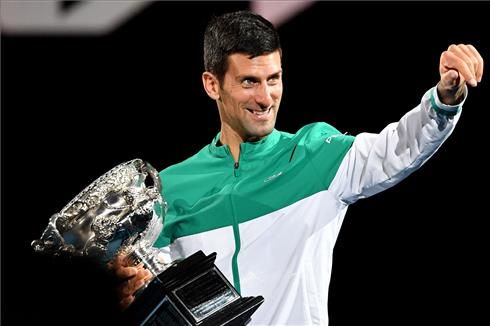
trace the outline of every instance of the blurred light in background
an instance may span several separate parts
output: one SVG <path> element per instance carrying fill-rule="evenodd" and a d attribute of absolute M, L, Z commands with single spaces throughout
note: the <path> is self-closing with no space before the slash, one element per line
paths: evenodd
<path fill-rule="evenodd" d="M 80 34 L 101 35 L 110 33 L 140 12 L 141 10 L 154 2 L 145 0 L 131 1 L 98 1 L 92 0 L 78 1 L 40 0 L 10 1 L 0 1 L 0 30 L 5 34 Z M 308 0 L 298 1 L 275 1 L 259 0 L 250 2 L 250 9 L 268 19 L 277 27 L 286 22 L 300 12 L 312 5 L 315 1 Z"/>
<path fill-rule="evenodd" d="M 112 31 L 153 2 L 148 1 L 77 1 L 31 0 L 33 1 L 0 1 L 0 26 L 2 33 L 7 34 L 92 34 L 99 35 L 108 33 Z"/>
<path fill-rule="evenodd" d="M 297 1 L 251 1 L 251 9 L 252 11 L 261 15 L 265 18 L 272 22 L 276 27 L 278 27 L 292 18 L 305 9 L 306 9 L 316 2 L 311 0 Z"/>

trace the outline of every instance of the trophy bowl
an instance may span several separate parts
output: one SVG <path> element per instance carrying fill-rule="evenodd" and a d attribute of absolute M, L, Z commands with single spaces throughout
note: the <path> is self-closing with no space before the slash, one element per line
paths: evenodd
<path fill-rule="evenodd" d="M 152 247 L 163 229 L 167 205 L 162 195 L 162 184 L 157 171 L 148 163 L 140 159 L 135 159 L 116 166 L 90 184 L 57 213 L 52 216 L 40 239 L 34 240 L 31 245 L 35 252 L 52 256 L 75 257 L 88 257 L 104 266 L 117 255 L 124 254 L 130 265 L 136 266 L 141 263 L 154 275 L 153 279 L 137 293 L 135 302 L 124 313 L 124 320 L 132 325 L 245 325 L 250 321 L 251 316 L 263 301 L 262 296 L 242 298 L 214 264 L 216 253 L 205 255 L 201 250 L 180 261 L 171 261 L 168 249 Z"/>
<path fill-rule="evenodd" d="M 106 264 L 117 254 L 123 252 L 133 259 L 136 265 L 140 260 L 155 275 L 164 270 L 165 266 L 159 255 L 152 246 L 163 228 L 163 223 L 166 210 L 166 203 L 161 194 L 161 182 L 157 171 L 149 164 L 140 159 L 136 159 L 120 164 L 98 178 L 75 197 L 59 212 L 52 216 L 40 239 L 32 242 L 34 251 L 46 254 L 76 256 L 87 256 Z"/>

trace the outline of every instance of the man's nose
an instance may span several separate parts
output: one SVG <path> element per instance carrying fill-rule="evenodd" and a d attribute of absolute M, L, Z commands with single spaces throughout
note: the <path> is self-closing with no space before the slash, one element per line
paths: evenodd
<path fill-rule="evenodd" d="M 272 88 L 266 83 L 259 85 L 256 89 L 255 95 L 255 99 L 256 103 L 260 105 L 262 109 L 263 108 L 266 109 L 270 107 L 274 102 L 273 98 L 272 97 Z"/>

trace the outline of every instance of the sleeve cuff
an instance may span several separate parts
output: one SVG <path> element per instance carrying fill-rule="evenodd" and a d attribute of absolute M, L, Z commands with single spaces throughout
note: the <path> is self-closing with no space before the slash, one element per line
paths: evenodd
<path fill-rule="evenodd" d="M 457 105 L 447 105 L 441 102 L 438 96 L 437 91 L 437 87 L 433 87 L 433 88 L 430 93 L 430 101 L 432 109 L 437 113 L 442 115 L 449 116 L 453 116 L 457 114 L 461 111 L 463 105 L 466 99 L 468 91 L 468 89 L 466 85 L 464 85 L 465 89 L 464 90 L 464 96 L 462 102 Z"/>

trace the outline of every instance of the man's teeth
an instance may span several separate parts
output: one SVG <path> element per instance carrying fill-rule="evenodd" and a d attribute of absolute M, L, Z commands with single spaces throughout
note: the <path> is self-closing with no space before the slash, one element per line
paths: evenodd
<path fill-rule="evenodd" d="M 272 110 L 269 108 L 268 110 L 262 111 L 248 110 L 252 113 L 257 116 L 261 116 L 266 114 L 270 112 L 268 111 Z"/>

